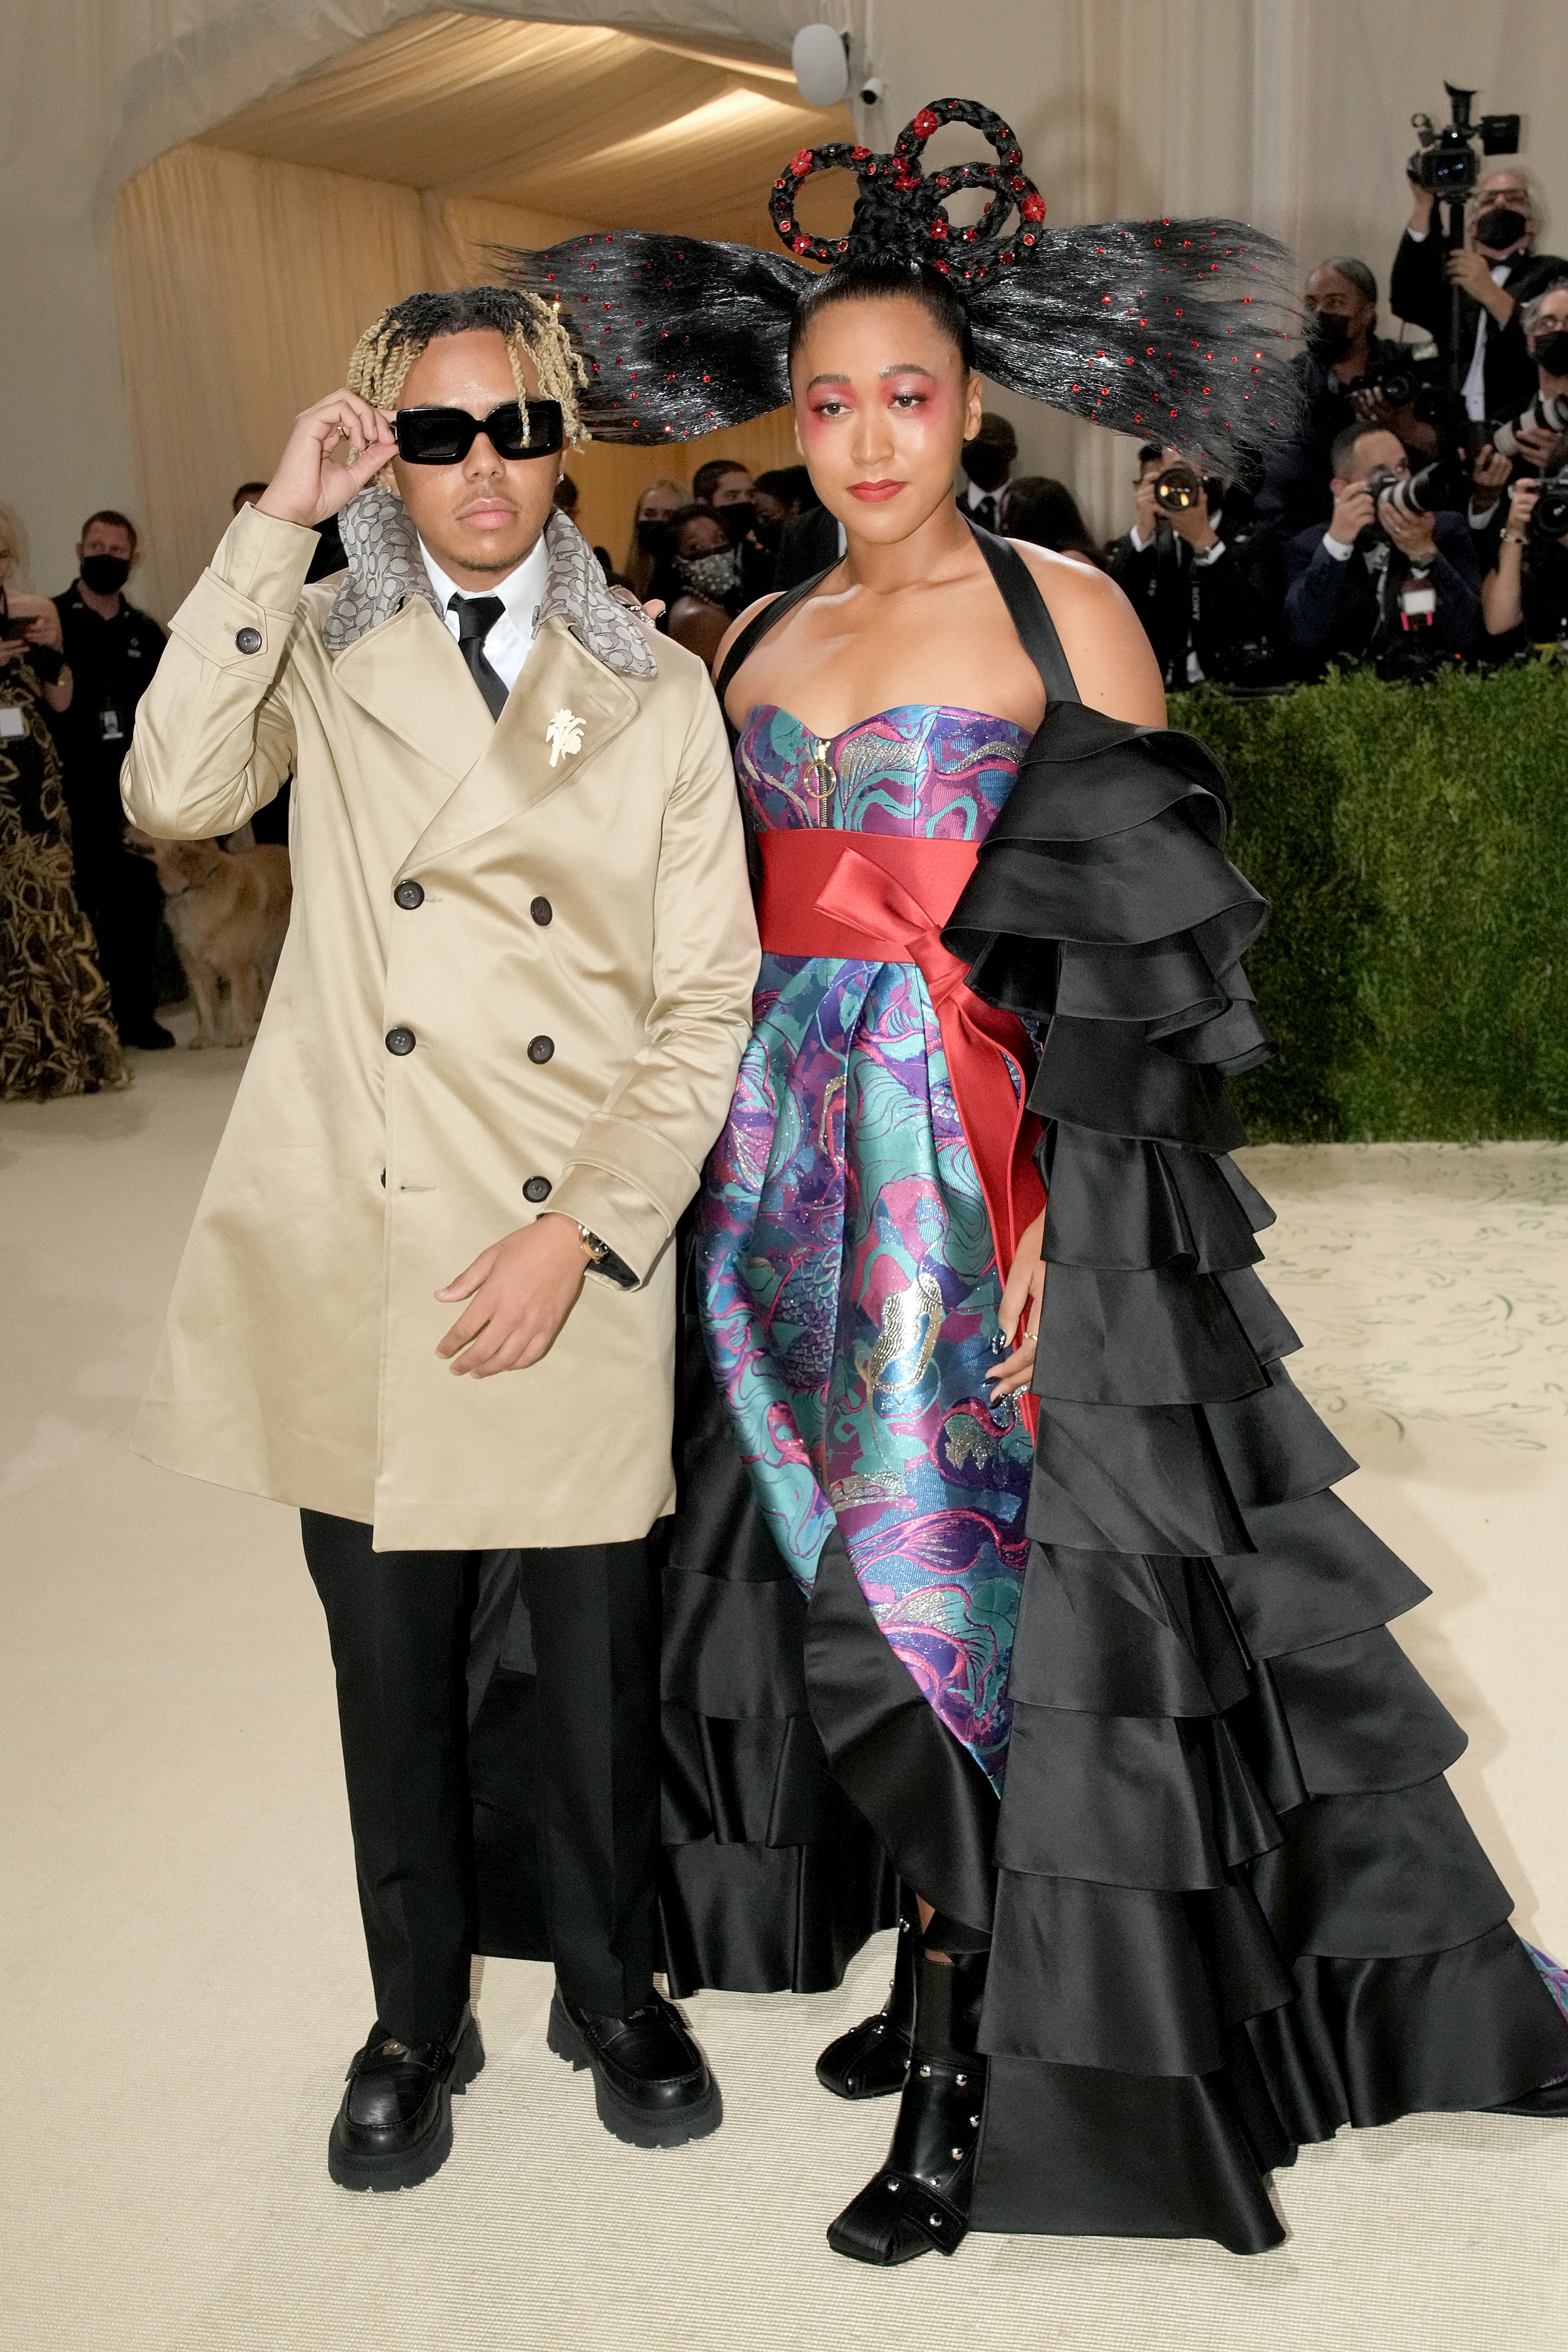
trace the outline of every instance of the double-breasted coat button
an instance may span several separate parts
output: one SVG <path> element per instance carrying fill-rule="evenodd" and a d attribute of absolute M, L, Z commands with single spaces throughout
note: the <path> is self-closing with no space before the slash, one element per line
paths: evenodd
<path fill-rule="evenodd" d="M 395 1055 L 403 1056 L 412 1053 L 416 1046 L 415 1034 L 407 1026 L 398 1025 L 387 1031 L 384 1041 L 387 1050 Z"/>
<path fill-rule="evenodd" d="M 546 1034 L 535 1035 L 529 1043 L 527 1052 L 530 1061 L 537 1065 L 546 1064 L 552 1056 L 555 1049 L 553 1040 Z"/>
<path fill-rule="evenodd" d="M 396 886 L 394 892 L 395 901 L 398 908 L 406 911 L 415 910 L 422 905 L 425 896 L 422 886 L 415 879 L 405 879 Z"/>
<path fill-rule="evenodd" d="M 246 655 L 252 655 L 261 650 L 263 643 L 262 633 L 253 626 L 247 625 L 236 633 L 235 644 L 237 650 Z"/>
<path fill-rule="evenodd" d="M 524 1181 L 522 1188 L 523 1197 L 531 1203 L 539 1203 L 547 1198 L 552 1189 L 550 1181 L 536 1174 Z"/>
<path fill-rule="evenodd" d="M 531 900 L 530 914 L 536 925 L 547 926 L 552 921 L 553 910 L 551 901 L 546 897 L 539 896 Z"/>

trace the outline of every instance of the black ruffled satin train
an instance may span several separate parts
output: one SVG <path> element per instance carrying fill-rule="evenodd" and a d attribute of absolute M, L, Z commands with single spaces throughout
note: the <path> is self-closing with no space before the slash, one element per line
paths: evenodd
<path fill-rule="evenodd" d="M 1039 733 L 945 936 L 981 992 L 1048 1023 L 1031 1103 L 1044 1119 L 1048 1269 L 1037 1380 L 1041 1415 L 1028 1527 L 1034 1541 L 1011 1668 L 1014 1727 L 993 1853 L 996 1872 L 984 2030 L 992 2077 L 971 2222 L 986 2230 L 1209 2237 L 1240 2252 L 1279 2242 L 1265 2177 L 1305 2143 L 1412 2112 L 1494 2108 L 1568 2070 L 1568 2024 L 1508 1920 L 1510 1904 L 1442 1777 L 1465 1738 L 1385 1628 L 1426 1589 L 1329 1490 L 1355 1467 L 1291 1382 L 1281 1360 L 1300 1344 L 1253 1271 L 1269 1210 L 1226 1156 L 1244 1138 L 1221 1079 L 1269 1051 L 1237 960 L 1261 927 L 1266 907 L 1225 856 L 1226 780 L 1199 743 L 1060 704 Z"/>

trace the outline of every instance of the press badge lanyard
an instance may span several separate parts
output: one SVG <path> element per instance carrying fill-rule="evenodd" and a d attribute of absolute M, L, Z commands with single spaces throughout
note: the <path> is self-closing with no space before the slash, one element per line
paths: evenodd
<path fill-rule="evenodd" d="M 1402 629 L 1424 628 L 1434 625 L 1436 604 L 1436 590 L 1426 570 L 1413 571 L 1399 593 Z"/>

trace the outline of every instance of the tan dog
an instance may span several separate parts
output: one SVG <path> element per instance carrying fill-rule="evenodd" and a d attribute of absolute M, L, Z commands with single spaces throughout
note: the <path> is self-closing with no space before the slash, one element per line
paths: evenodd
<path fill-rule="evenodd" d="M 132 827 L 125 835 L 129 847 L 152 858 L 165 898 L 165 914 L 198 1019 L 193 1046 L 247 1045 L 256 1033 L 289 923 L 291 892 L 289 854 L 281 845 L 261 845 L 230 853 L 215 841 L 187 842 L 155 840 Z"/>

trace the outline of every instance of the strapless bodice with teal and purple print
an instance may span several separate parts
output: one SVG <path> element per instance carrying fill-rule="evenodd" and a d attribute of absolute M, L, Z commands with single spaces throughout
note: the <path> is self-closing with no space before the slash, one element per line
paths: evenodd
<path fill-rule="evenodd" d="M 1032 1444 L 1012 1402 L 992 1406 L 983 1375 L 1003 1351 L 997 1319 L 1001 1284 L 990 1223 L 953 1097 L 938 1020 L 920 971 L 911 963 L 764 953 L 731 1114 L 708 1163 L 700 1208 L 699 1264 L 707 1349 L 773 1535 L 803 1591 L 810 1591 L 823 1542 L 837 1525 L 879 1628 L 948 1728 L 999 1783 L 1009 1732 L 1008 1666 L 1024 1566 Z M 1011 791 L 1028 734 L 1014 723 L 959 709 L 901 705 L 824 740 L 783 709 L 763 704 L 750 712 L 735 750 L 738 782 L 756 832 L 814 828 L 963 844 L 983 839 Z"/>

